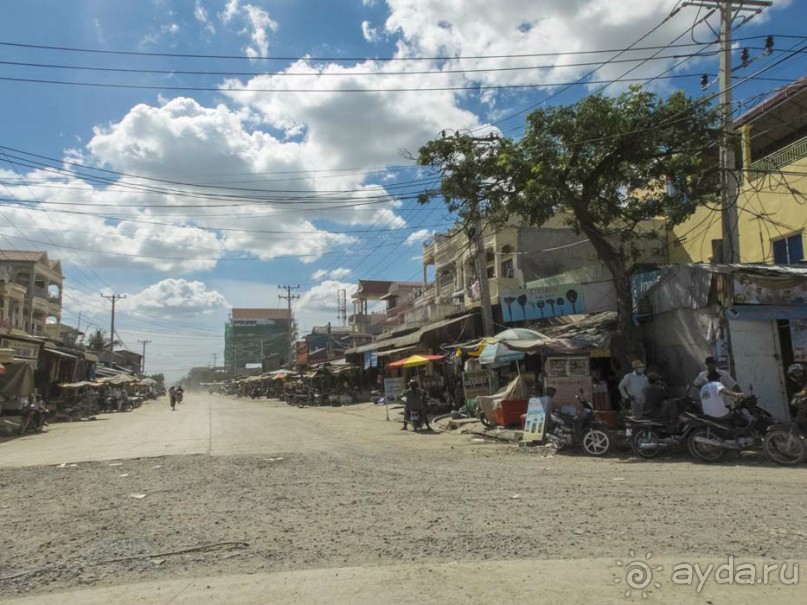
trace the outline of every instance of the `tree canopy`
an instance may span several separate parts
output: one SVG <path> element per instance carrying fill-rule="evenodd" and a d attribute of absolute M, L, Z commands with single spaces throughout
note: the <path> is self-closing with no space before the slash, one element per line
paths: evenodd
<path fill-rule="evenodd" d="M 662 237 L 642 222 L 662 218 L 667 225 L 679 224 L 691 215 L 699 205 L 718 199 L 719 175 L 712 150 L 716 149 L 719 115 L 716 108 L 677 92 L 665 98 L 635 86 L 617 97 L 591 95 L 572 105 L 539 109 L 528 115 L 526 132 L 519 142 L 494 137 L 489 144 L 467 133 L 433 140 L 421 148 L 417 162 L 439 170 L 441 177 L 440 191 L 448 208 L 465 220 L 483 216 L 495 226 L 516 215 L 529 225 L 538 226 L 561 214 L 573 231 L 584 234 L 614 277 L 623 359 L 641 352 L 631 315 L 629 269 L 640 257 L 642 240 Z M 434 189 L 420 196 L 423 204 L 438 194 Z"/>

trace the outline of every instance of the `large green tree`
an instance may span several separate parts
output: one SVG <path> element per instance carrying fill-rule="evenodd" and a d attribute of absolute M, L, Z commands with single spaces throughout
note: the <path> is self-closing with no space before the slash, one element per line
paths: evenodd
<path fill-rule="evenodd" d="M 422 147 L 419 162 L 439 169 L 446 189 L 443 193 L 449 208 L 465 208 L 473 196 L 484 192 L 477 185 L 496 182 L 506 184 L 507 194 L 493 197 L 484 208 L 490 221 L 499 224 L 516 214 L 527 224 L 539 226 L 559 214 L 575 232 L 584 234 L 613 276 L 617 297 L 618 333 L 612 348 L 619 360 L 641 355 L 641 345 L 632 318 L 630 267 L 641 258 L 647 240 L 657 240 L 659 250 L 666 244 L 664 233 L 648 229 L 645 221 L 664 218 L 667 225 L 677 225 L 691 215 L 698 205 L 716 200 L 719 180 L 712 153 L 717 137 L 718 113 L 714 107 L 676 92 L 665 99 L 641 88 L 633 88 L 618 97 L 590 96 L 573 105 L 536 110 L 528 116 L 525 135 L 520 141 L 496 146 L 496 156 L 488 159 L 491 174 L 480 174 L 480 181 L 458 180 L 456 176 L 473 167 L 470 156 L 463 151 L 469 140 L 456 140 L 456 150 L 451 150 L 441 138 Z"/>

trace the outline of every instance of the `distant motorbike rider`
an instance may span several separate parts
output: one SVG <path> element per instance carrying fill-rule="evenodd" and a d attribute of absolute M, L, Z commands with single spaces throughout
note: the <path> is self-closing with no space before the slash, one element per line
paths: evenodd
<path fill-rule="evenodd" d="M 183 388 L 180 384 L 177 388 L 175 393 L 176 395 L 176 399 L 178 403 L 182 403 L 182 402 L 184 398 L 184 392 Z"/>
<path fill-rule="evenodd" d="M 634 360 L 632 363 L 633 371 L 625 375 L 620 382 L 618 387 L 624 401 L 630 401 L 631 413 L 634 417 L 639 417 L 643 414 L 644 398 L 644 389 L 649 383 L 648 379 L 644 372 L 645 370 L 645 364 L 639 360 Z"/>
<path fill-rule="evenodd" d="M 723 384 L 724 387 L 731 390 L 739 390 L 739 383 L 727 372 L 718 368 L 716 359 L 710 356 L 705 359 L 706 369 L 697 376 L 693 382 L 694 386 L 701 388 L 709 382 L 716 380 Z"/>
<path fill-rule="evenodd" d="M 410 419 L 410 412 L 415 411 L 421 414 L 421 418 L 425 421 L 426 419 L 424 407 L 424 399 L 423 394 L 416 380 L 412 379 L 408 384 L 408 388 L 403 395 L 405 397 L 404 414 L 404 418 L 403 425 L 401 430 L 408 430 L 408 423 Z"/>

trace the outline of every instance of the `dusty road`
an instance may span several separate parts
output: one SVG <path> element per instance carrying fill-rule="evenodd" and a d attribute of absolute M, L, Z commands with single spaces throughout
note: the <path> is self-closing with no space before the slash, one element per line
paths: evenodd
<path fill-rule="evenodd" d="M 651 462 L 613 456 L 605 459 L 520 453 L 517 447 L 474 442 L 467 436 L 402 433 L 399 424 L 386 422 L 384 408 L 365 405 L 341 408 L 297 409 L 278 402 L 193 394 L 173 413 L 165 402 L 151 403 L 131 413 L 102 416 L 102 421 L 54 425 L 49 432 L 0 444 L 0 530 L 5 545 L 0 554 L 0 597 L 26 603 L 82 603 L 351 602 L 500 602 L 526 599 L 570 603 L 618 603 L 643 600 L 639 589 L 626 598 L 625 564 L 651 553 L 659 588 L 648 585 L 649 603 L 807 603 L 807 577 L 794 586 L 772 580 L 752 586 L 705 581 L 701 589 L 671 581 L 670 571 L 675 563 L 725 563 L 729 555 L 753 565 L 801 562 L 807 575 L 806 468 L 786 469 L 736 459 L 719 466 L 698 465 L 683 457 Z"/>

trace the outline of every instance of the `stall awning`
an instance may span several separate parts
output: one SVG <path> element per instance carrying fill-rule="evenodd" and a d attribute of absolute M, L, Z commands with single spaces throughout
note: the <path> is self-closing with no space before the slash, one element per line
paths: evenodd
<path fill-rule="evenodd" d="M 56 350 L 56 349 L 45 348 L 42 350 L 46 353 L 55 355 L 60 357 L 72 359 L 76 359 L 77 357 L 73 355 Z"/>
<path fill-rule="evenodd" d="M 378 352 L 377 355 L 378 357 L 387 356 L 412 350 L 416 347 L 414 346 L 408 346 L 395 349 L 392 349 Z"/>
<path fill-rule="evenodd" d="M 394 346 L 394 339 L 384 339 L 362 345 L 352 349 L 347 350 L 344 354 L 348 355 L 359 354 L 367 352 L 377 351 L 382 348 Z"/>
<path fill-rule="evenodd" d="M 474 316 L 473 312 L 459 317 L 442 320 L 425 326 L 414 332 L 395 339 L 394 344 L 397 347 L 413 346 L 419 344 L 423 336 L 428 333 L 466 320 Z"/>

